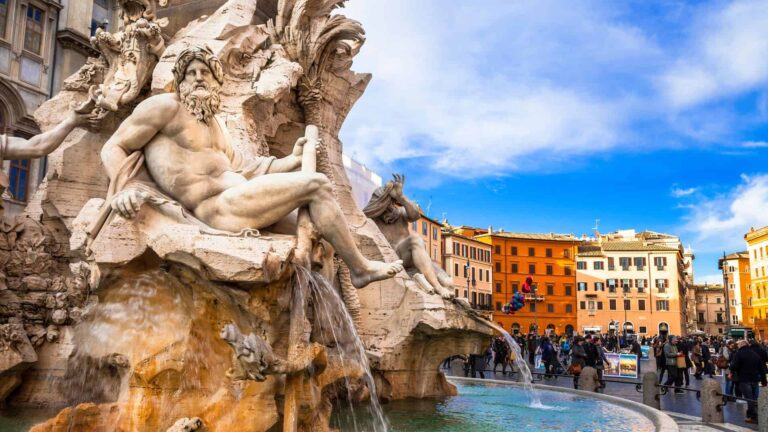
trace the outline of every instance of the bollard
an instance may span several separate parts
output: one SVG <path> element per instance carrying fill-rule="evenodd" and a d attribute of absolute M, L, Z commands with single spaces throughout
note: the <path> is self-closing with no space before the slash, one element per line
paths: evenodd
<path fill-rule="evenodd" d="M 702 382 L 701 389 L 701 403 L 702 421 L 705 423 L 724 423 L 724 415 L 722 409 L 718 406 L 722 404 L 722 396 L 717 396 L 721 391 L 721 387 L 719 383 L 713 379 L 707 378 Z"/>
<path fill-rule="evenodd" d="M 657 379 L 657 375 L 654 371 L 643 373 L 643 404 L 656 409 L 660 409 L 660 387 L 656 386 Z"/>
<path fill-rule="evenodd" d="M 765 387 L 760 390 L 758 398 L 758 431 L 763 432 L 768 432 L 768 391 Z"/>
<path fill-rule="evenodd" d="M 579 390 L 591 392 L 596 392 L 600 384 L 599 381 L 597 371 L 594 367 L 584 367 L 582 370 L 578 380 L 578 386 Z"/>

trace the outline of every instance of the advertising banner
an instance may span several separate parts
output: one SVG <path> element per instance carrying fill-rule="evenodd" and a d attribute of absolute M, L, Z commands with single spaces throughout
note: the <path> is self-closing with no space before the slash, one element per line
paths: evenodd
<path fill-rule="evenodd" d="M 605 356 L 608 361 L 604 369 L 603 375 L 606 377 L 629 378 L 638 378 L 638 360 L 636 355 L 632 354 L 628 354 L 606 353 Z"/>
<path fill-rule="evenodd" d="M 542 355 L 535 355 L 535 360 L 534 369 L 539 370 L 537 369 L 544 370 L 545 368 L 542 359 Z"/>

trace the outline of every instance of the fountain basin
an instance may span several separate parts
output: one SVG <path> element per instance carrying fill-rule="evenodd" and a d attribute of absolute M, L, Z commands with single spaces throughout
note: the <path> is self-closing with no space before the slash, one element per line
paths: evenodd
<path fill-rule="evenodd" d="M 598 431 L 630 432 L 650 431 L 677 432 L 678 427 L 672 418 L 662 412 L 635 402 L 606 395 L 543 385 L 533 385 L 542 402 L 542 407 L 531 407 L 530 397 L 521 384 L 505 381 L 450 377 L 449 381 L 457 387 L 459 395 L 443 399 L 432 399 L 395 401 L 383 407 L 393 431 L 447 432 L 460 431 L 486 432 L 506 430 L 545 431 Z M 336 416 L 332 425 L 344 431 L 356 429 L 351 425 L 350 415 L 342 410 Z M 358 410 L 357 417 L 358 430 L 365 430 L 366 419 L 361 417 L 365 415 Z"/>

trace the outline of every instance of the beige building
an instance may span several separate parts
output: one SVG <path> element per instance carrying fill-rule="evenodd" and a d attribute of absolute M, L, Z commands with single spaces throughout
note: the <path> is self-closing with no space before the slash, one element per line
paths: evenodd
<path fill-rule="evenodd" d="M 579 246 L 577 254 L 577 289 L 578 331 L 583 332 L 592 331 L 597 332 L 624 331 L 641 335 L 672 334 L 687 334 L 685 302 L 687 284 L 683 249 L 679 240 L 674 236 L 649 232 L 637 233 L 633 230 L 624 230 L 598 237 Z"/>
<path fill-rule="evenodd" d="M 727 316 L 725 295 L 723 285 L 705 285 L 693 285 L 691 291 L 694 293 L 696 301 L 696 321 L 698 329 L 710 335 L 724 334 L 727 329 L 726 315 Z"/>
<path fill-rule="evenodd" d="M 85 63 L 87 56 L 97 54 L 90 45 L 89 38 L 98 25 L 108 30 L 117 19 L 113 0 L 64 0 L 60 2 L 52 0 L 0 0 L 0 131 L 12 136 L 28 138 L 41 132 L 33 118 L 34 111 L 46 100 L 58 92 L 64 79 L 76 71 Z M 12 216 L 21 212 L 43 178 L 47 169 L 46 158 L 34 160 L 3 161 L 3 168 L 10 178 L 9 192 L 13 198 L 4 203 L 6 215 Z"/>
<path fill-rule="evenodd" d="M 768 225 L 759 229 L 751 228 L 749 232 L 745 234 L 745 240 L 747 244 L 747 251 L 749 258 L 749 268 L 751 281 L 752 302 L 754 322 L 754 331 L 761 339 L 765 340 L 768 336 Z"/>
<path fill-rule="evenodd" d="M 462 235 L 461 230 L 455 231 L 446 225 L 442 233 L 444 245 L 443 258 L 443 268 L 453 279 L 455 292 L 458 297 L 467 299 L 474 308 L 487 311 L 492 311 L 492 258 L 491 245 L 483 243 L 473 238 Z"/>
<path fill-rule="evenodd" d="M 442 224 L 435 220 L 421 214 L 420 219 L 411 223 L 410 230 L 420 236 L 423 240 L 430 257 L 433 261 L 439 265 L 442 263 Z"/>

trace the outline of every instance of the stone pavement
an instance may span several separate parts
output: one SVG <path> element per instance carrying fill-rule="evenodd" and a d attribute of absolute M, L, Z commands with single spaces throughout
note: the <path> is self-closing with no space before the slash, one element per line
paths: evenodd
<path fill-rule="evenodd" d="M 724 417 L 727 425 L 710 425 L 701 423 L 701 404 L 696 398 L 696 391 L 687 391 L 683 394 L 675 394 L 671 391 L 661 397 L 661 410 L 673 417 L 681 427 L 681 431 L 744 431 L 757 430 L 757 425 L 748 424 L 744 423 L 746 405 L 729 402 L 724 407 Z M 617 383 L 609 382 L 602 392 L 606 394 L 642 403 L 642 393 L 637 391 L 634 384 L 640 380 L 629 380 L 610 378 L 627 383 Z M 573 378 L 563 377 L 553 378 L 535 382 L 539 384 L 573 388 Z M 515 376 L 503 375 L 500 366 L 495 374 L 491 371 L 485 371 L 485 377 L 500 380 L 514 380 Z M 642 362 L 641 373 L 646 371 L 655 370 L 655 363 L 647 360 Z M 689 389 L 698 390 L 703 380 L 696 380 L 691 373 Z M 723 377 L 714 377 L 721 385 L 724 389 Z M 450 370 L 446 370 L 446 374 L 450 374 Z"/>

